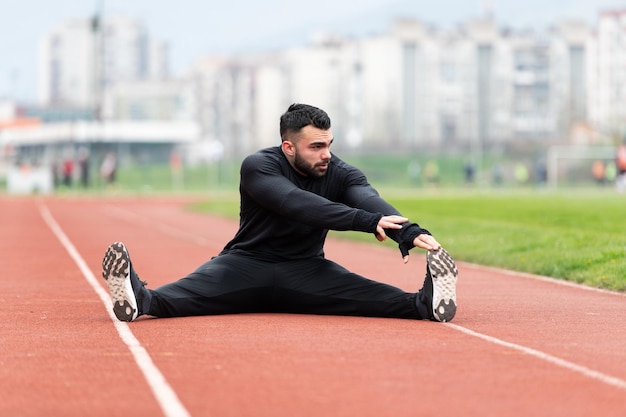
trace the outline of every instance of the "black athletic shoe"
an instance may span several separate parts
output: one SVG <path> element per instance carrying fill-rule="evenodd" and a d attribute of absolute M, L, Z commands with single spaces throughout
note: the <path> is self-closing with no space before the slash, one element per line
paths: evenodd
<path fill-rule="evenodd" d="M 448 322 L 452 320 L 455 315 L 457 309 L 456 298 L 456 287 L 458 272 L 455 262 L 445 249 L 442 248 L 436 251 L 428 251 L 427 256 L 427 273 L 421 295 L 432 308 L 432 319 L 441 322 Z"/>
<path fill-rule="evenodd" d="M 143 287 L 147 284 L 141 281 L 133 269 L 128 252 L 124 244 L 120 242 L 115 242 L 108 247 L 102 262 L 102 274 L 107 283 L 113 303 L 113 310 L 116 316 L 119 320 L 129 322 L 135 320 L 138 316 L 143 314 L 142 307 L 147 290 Z"/>

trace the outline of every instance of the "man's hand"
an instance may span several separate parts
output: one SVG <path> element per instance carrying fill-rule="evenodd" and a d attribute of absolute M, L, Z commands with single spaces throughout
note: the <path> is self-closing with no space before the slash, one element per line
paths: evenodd
<path fill-rule="evenodd" d="M 387 229 L 401 229 L 403 223 L 407 222 L 409 220 L 404 217 L 396 215 L 391 215 L 389 216 L 383 216 L 379 221 L 376 230 L 376 236 L 377 240 L 381 242 L 386 240 L 387 236 L 384 230 Z"/>
<path fill-rule="evenodd" d="M 414 247 L 419 247 L 426 250 L 440 250 L 441 246 L 432 235 L 424 234 L 420 234 L 414 239 L 413 243 Z M 405 255 L 402 262 L 407 263 L 409 259 L 409 255 Z"/>

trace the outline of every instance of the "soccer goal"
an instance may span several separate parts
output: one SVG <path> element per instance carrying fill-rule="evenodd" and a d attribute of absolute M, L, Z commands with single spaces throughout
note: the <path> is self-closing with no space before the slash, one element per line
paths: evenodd
<path fill-rule="evenodd" d="M 557 145 L 548 147 L 546 165 L 547 163 L 548 183 L 552 188 L 557 188 L 564 174 L 561 168 L 567 163 L 577 162 L 586 163 L 597 160 L 610 161 L 615 159 L 615 154 L 616 150 L 614 146 L 600 145 Z"/>

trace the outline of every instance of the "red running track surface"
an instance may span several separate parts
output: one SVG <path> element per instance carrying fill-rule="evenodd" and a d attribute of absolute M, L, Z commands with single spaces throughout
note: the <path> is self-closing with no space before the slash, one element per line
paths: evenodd
<path fill-rule="evenodd" d="M 126 242 L 139 275 L 153 288 L 183 276 L 218 252 L 236 230 L 237 222 L 185 211 L 183 199 L 134 198 L 16 198 L 0 196 L 0 416 L 225 416 L 242 417 L 349 416 L 370 417 L 393 416 L 626 416 L 626 297 L 622 294 L 598 291 L 557 281 L 459 263 L 458 314 L 451 324 L 392 319 L 278 314 L 254 314 L 166 319 L 143 318 L 128 324 L 113 321 L 100 270 L 104 251 L 113 240 Z M 330 238 L 326 256 L 363 275 L 416 292 L 421 285 L 425 266 L 425 253 L 413 250 L 409 264 L 403 265 L 398 251 L 380 244 L 360 244 Z"/>

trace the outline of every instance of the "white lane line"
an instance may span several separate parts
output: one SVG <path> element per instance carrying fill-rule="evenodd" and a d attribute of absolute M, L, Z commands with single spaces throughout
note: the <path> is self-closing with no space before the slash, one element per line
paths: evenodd
<path fill-rule="evenodd" d="M 621 389 L 626 390 L 626 381 L 622 379 L 601 373 L 581 365 L 576 364 L 537 350 L 513 343 L 504 341 L 500 339 L 480 333 L 474 331 L 458 325 L 449 323 L 444 324 L 455 329 L 465 334 L 478 338 L 497 345 L 516 350 L 561 367 L 580 374 L 584 376 Z"/>
<path fill-rule="evenodd" d="M 105 291 L 91 271 L 84 260 L 69 239 L 55 220 L 46 206 L 40 203 L 39 208 L 40 213 L 45 222 L 67 251 L 82 273 L 87 281 L 98 295 L 103 303 L 121 339 L 127 346 L 144 376 L 162 410 L 167 417 L 186 417 L 190 415 L 162 374 L 153 362 L 149 354 L 134 335 L 126 322 L 119 321 L 112 312 L 110 294 Z"/>

